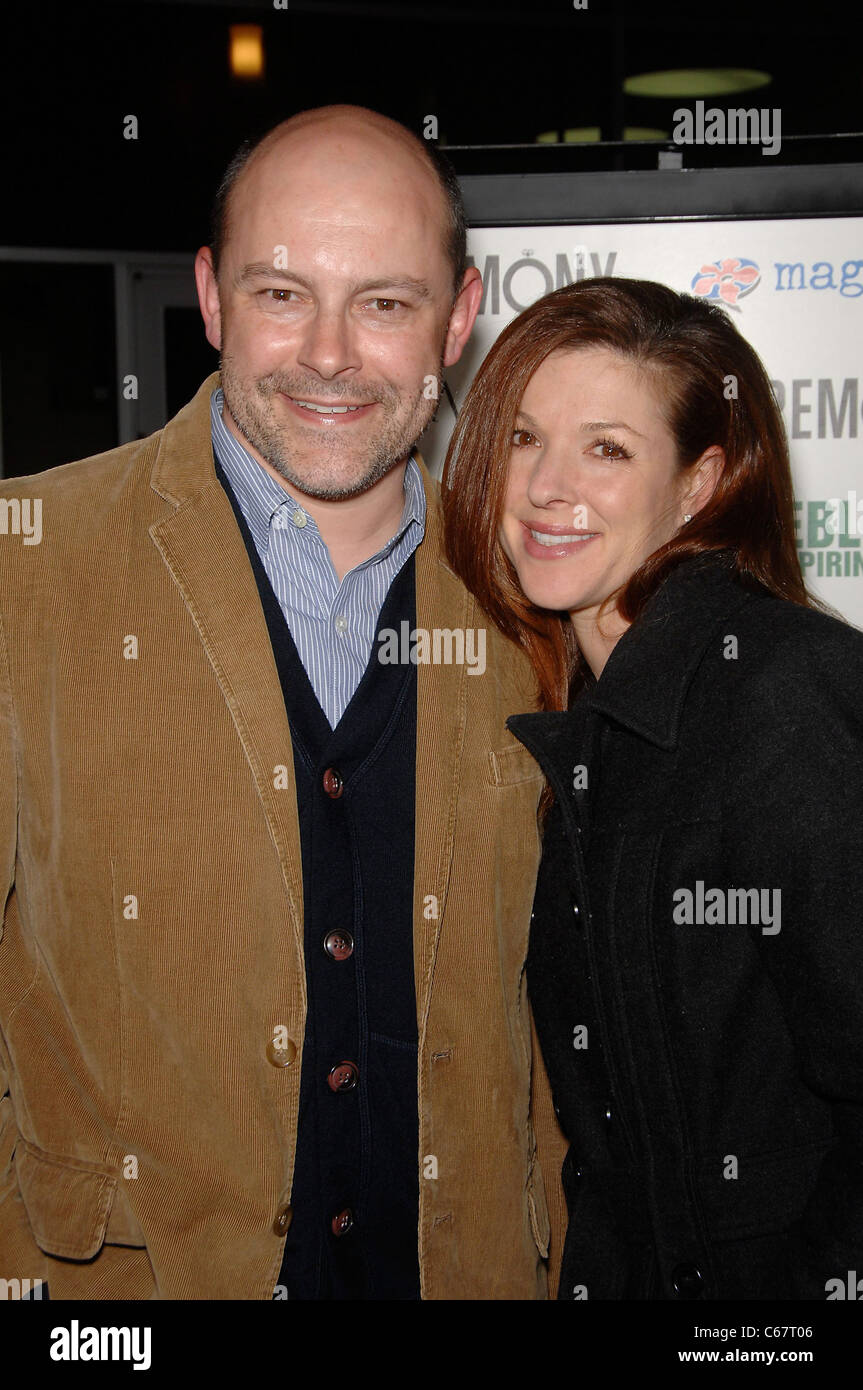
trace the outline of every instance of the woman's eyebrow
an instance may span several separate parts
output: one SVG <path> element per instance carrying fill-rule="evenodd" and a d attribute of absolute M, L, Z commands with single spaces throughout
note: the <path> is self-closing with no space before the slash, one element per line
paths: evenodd
<path fill-rule="evenodd" d="M 581 432 L 588 433 L 606 429 L 623 429 L 641 438 L 646 437 L 625 422 L 621 421 L 584 421 L 579 427 Z M 539 429 L 539 423 L 527 412 L 519 408 L 515 418 L 523 420 L 528 424 Z"/>
<path fill-rule="evenodd" d="M 622 429 L 627 431 L 640 437 L 644 437 L 640 432 L 636 430 L 630 425 L 623 421 L 601 421 L 585 421 L 581 426 L 582 430 L 588 432 L 604 429 Z"/>

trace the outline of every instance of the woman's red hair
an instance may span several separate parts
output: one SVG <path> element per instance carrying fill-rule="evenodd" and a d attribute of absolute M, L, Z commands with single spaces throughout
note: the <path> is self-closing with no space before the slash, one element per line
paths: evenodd
<path fill-rule="evenodd" d="M 732 549 L 740 577 L 798 605 L 817 606 L 805 589 L 795 542 L 792 486 L 786 432 L 762 362 L 722 308 L 650 281 L 601 276 L 564 287 L 538 300 L 503 330 L 477 373 L 459 415 L 446 458 L 442 487 L 447 559 L 501 631 L 526 651 L 539 681 L 541 709 L 565 709 L 581 683 L 574 630 L 568 616 L 535 607 L 525 596 L 499 538 L 516 415 L 530 378 L 550 352 L 602 347 L 646 370 L 653 379 L 682 468 L 694 464 L 711 445 L 724 449 L 725 467 L 709 501 L 680 532 L 646 559 L 617 595 L 617 611 L 633 622 L 672 569 L 685 559 L 705 552 Z"/>

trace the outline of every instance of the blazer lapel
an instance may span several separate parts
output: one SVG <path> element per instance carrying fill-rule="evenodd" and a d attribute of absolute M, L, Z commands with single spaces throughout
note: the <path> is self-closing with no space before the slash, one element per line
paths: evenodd
<path fill-rule="evenodd" d="M 465 663 L 417 665 L 416 799 L 414 905 L 414 966 L 419 1036 L 421 1041 L 429 1008 L 435 958 L 444 915 L 453 850 L 453 839 L 467 711 L 467 673 Z M 416 553 L 416 593 L 417 627 L 432 632 L 434 628 L 467 629 L 473 608 L 469 593 L 443 559 L 441 512 L 437 486 L 420 460 L 427 505 L 425 536 Z"/>
<path fill-rule="evenodd" d="M 303 958 L 301 857 L 292 743 L 281 687 L 257 587 L 231 504 L 215 475 L 210 432 L 210 397 L 220 380 L 217 372 L 207 379 L 191 402 L 165 427 L 150 485 L 176 508 L 166 519 L 150 527 L 150 534 L 190 613 L 230 711 L 252 773 L 283 869 L 299 960 Z M 273 784 L 277 766 L 286 768 L 286 786 L 278 791 Z"/>

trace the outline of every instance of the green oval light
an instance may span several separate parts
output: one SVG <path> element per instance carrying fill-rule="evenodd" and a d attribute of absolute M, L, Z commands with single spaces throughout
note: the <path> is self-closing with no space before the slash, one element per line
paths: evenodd
<path fill-rule="evenodd" d="M 536 143 L 591 143 L 600 141 L 601 132 L 599 127 L 584 127 L 580 128 L 569 128 L 563 131 L 547 131 L 535 136 Z M 633 142 L 666 140 L 670 139 L 668 130 L 644 127 L 625 127 L 623 134 L 624 140 Z"/>
<path fill-rule="evenodd" d="M 736 68 L 717 68 L 713 69 L 686 69 L 652 72 L 629 77 L 624 80 L 624 90 L 627 95 L 670 98 L 705 97 L 749 91 L 769 85 L 772 81 L 771 75 L 762 71 Z"/>

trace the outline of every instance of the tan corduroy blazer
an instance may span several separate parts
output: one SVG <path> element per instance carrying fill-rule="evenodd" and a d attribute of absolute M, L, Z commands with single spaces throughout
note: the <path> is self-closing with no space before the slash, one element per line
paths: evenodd
<path fill-rule="evenodd" d="M 0 1280 L 47 1280 L 52 1298 L 271 1299 L 279 1273 L 291 1190 L 306 1005 L 301 861 L 290 729 L 256 583 L 229 501 L 214 473 L 208 410 L 216 374 L 162 431 L 111 452 L 0 486 L 0 753 L 0 1202 Z M 563 1149 L 531 1028 L 523 971 L 539 847 L 535 816 L 542 780 L 533 759 L 504 726 L 507 715 L 533 705 L 532 677 L 521 655 L 496 632 L 443 560 L 437 487 L 423 468 L 429 519 L 416 561 L 418 627 L 487 628 L 487 670 L 480 676 L 457 664 L 418 666 L 414 952 L 419 1035 L 419 1255 L 424 1299 L 544 1299 L 549 1216 L 533 1140 L 536 1132 L 552 1205 L 552 1264 L 558 1261 L 563 1223 L 558 1173 Z M 13 501 L 41 502 L 41 540 L 28 544 Z"/>

